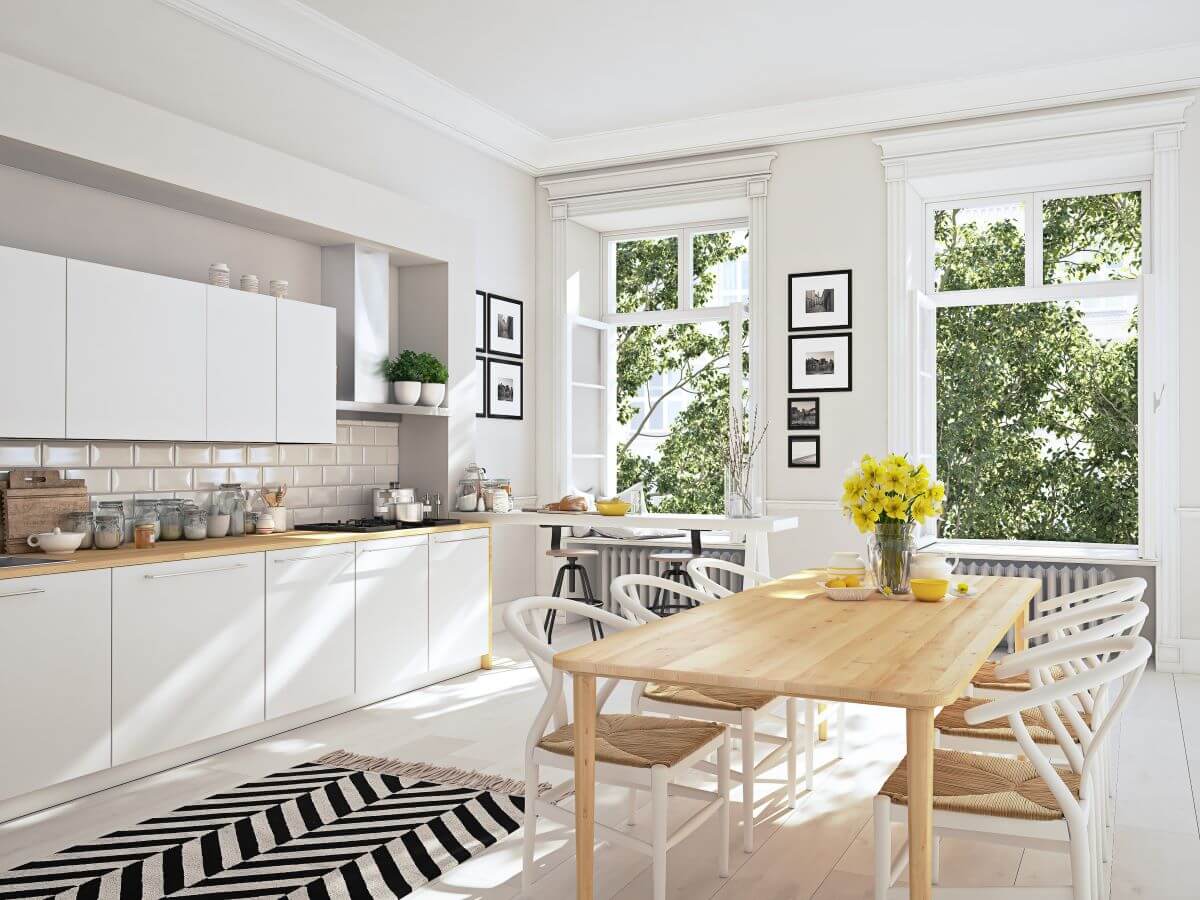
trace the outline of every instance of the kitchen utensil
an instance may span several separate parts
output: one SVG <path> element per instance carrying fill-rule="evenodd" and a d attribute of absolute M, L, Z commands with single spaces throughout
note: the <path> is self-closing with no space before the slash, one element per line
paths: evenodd
<path fill-rule="evenodd" d="M 63 532 L 60 527 L 55 527 L 53 531 L 30 535 L 26 540 L 29 546 L 47 553 L 73 553 L 79 548 L 84 536 L 82 532 Z"/>
<path fill-rule="evenodd" d="M 428 511 L 429 507 L 420 502 L 395 503 L 396 517 L 399 522 L 407 523 L 411 524 L 423 522 Z"/>
<path fill-rule="evenodd" d="M 629 511 L 631 506 L 628 502 L 615 498 L 610 499 L 598 499 L 596 502 L 596 510 L 601 514 L 607 516 L 625 516 Z"/>
<path fill-rule="evenodd" d="M 909 578 L 910 589 L 917 600 L 929 602 L 939 601 L 945 598 L 949 587 L 949 581 L 944 578 Z"/>
<path fill-rule="evenodd" d="M 949 579 L 952 574 L 957 561 L 948 559 L 940 554 L 928 552 L 915 553 L 910 564 L 910 577 L 915 578 L 938 578 Z"/>
<path fill-rule="evenodd" d="M 35 487 L 7 487 L 0 490 L 0 531 L 4 539 L 1 551 L 7 554 L 29 553 L 30 549 L 26 539 L 31 535 L 52 532 L 55 527 L 60 527 L 67 513 L 88 511 L 90 507 L 87 490 L 81 479 L 64 483 L 60 480 Z M 17 483 L 22 483 L 20 476 Z"/>
<path fill-rule="evenodd" d="M 269 508 L 257 514 L 256 523 L 256 534 L 272 534 L 275 530 L 275 522 L 273 514 L 274 510 Z"/>

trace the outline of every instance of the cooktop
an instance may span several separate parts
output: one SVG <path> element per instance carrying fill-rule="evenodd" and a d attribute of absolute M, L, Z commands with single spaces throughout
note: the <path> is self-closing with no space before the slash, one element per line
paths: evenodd
<path fill-rule="evenodd" d="M 335 532 L 365 533 L 460 524 L 460 519 L 428 519 L 418 523 L 407 523 L 376 518 L 360 518 L 336 522 L 314 523 L 294 526 L 295 530 Z"/>

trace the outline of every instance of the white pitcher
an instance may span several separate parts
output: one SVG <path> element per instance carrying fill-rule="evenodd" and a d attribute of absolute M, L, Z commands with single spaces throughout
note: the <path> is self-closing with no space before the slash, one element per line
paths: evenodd
<path fill-rule="evenodd" d="M 910 577 L 919 578 L 949 578 L 953 572 L 958 560 L 945 558 L 942 554 L 927 552 L 913 554 L 910 565 Z"/>

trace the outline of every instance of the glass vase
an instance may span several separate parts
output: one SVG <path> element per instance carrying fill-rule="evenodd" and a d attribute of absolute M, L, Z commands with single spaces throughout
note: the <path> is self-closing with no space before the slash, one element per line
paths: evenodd
<path fill-rule="evenodd" d="M 751 518 L 758 515 L 757 504 L 752 496 L 734 491 L 728 491 L 725 500 L 725 508 L 726 516 L 730 518 Z"/>
<path fill-rule="evenodd" d="M 910 593 L 909 577 L 911 558 L 913 554 L 913 523 L 909 522 L 878 523 L 868 545 L 868 554 L 877 586 L 885 594 L 896 595 Z"/>

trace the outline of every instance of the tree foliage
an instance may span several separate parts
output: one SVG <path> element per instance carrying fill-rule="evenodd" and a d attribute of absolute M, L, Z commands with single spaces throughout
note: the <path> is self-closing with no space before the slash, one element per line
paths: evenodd
<path fill-rule="evenodd" d="M 937 319 L 938 477 L 946 482 L 948 498 L 940 532 L 947 537 L 1136 543 L 1138 536 L 1138 426 L 1136 321 L 1126 338 L 1100 342 L 1090 333 L 1077 300 L 942 308 Z M 1047 200 L 1044 206 L 1043 267 L 1045 283 L 1071 283 L 1094 277 L 1125 278 L 1138 276 L 1141 263 L 1141 198 L 1138 192 Z M 1023 285 L 1025 256 L 1024 237 L 1012 222 L 1002 221 L 983 227 L 974 222 L 960 222 L 955 210 L 935 213 L 936 266 L 941 291 Z"/>
<path fill-rule="evenodd" d="M 724 511 L 722 452 L 728 434 L 729 360 L 728 323 L 702 325 L 690 323 L 665 326 L 624 326 L 617 331 L 617 419 L 630 430 L 630 437 L 617 445 L 618 490 L 640 481 L 645 484 L 651 507 L 657 511 L 713 513 Z M 616 299 L 618 312 L 676 309 L 678 304 L 678 246 L 674 237 L 620 242 L 616 251 Z M 735 242 L 728 231 L 693 236 L 692 306 L 706 306 L 714 297 L 717 265 L 743 256 L 746 247 Z M 637 437 L 648 434 L 652 414 L 668 397 L 690 398 L 657 447 L 657 456 L 639 454 L 634 446 Z M 652 398 L 648 388 L 654 375 L 675 376 L 660 396 Z"/>

